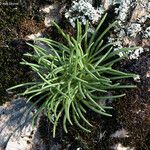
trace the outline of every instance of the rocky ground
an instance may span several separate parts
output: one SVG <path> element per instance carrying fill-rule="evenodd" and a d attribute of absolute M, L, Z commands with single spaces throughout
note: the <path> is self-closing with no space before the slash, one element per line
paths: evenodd
<path fill-rule="evenodd" d="M 31 139 L 29 138 L 32 132 L 31 125 L 31 120 L 26 122 L 24 127 L 29 126 L 29 130 L 22 130 L 22 124 L 15 125 L 15 122 L 22 118 L 24 110 L 28 107 L 22 98 L 22 100 L 15 100 L 4 104 L 5 101 L 16 99 L 12 93 L 6 93 L 7 88 L 14 85 L 32 80 L 34 78 L 32 72 L 26 67 L 19 64 L 24 54 L 28 51 L 33 51 L 26 45 L 26 41 L 31 42 L 36 36 L 44 36 L 56 39 L 57 37 L 56 33 L 50 23 L 51 19 L 55 19 L 69 34 L 74 34 L 74 30 L 65 17 L 65 11 L 71 7 L 71 0 L 59 2 L 60 1 L 46 0 L 45 1 L 39 0 L 27 0 L 25 1 L 13 6 L 0 5 L 0 61 L 0 76 L 1 80 L 0 85 L 0 103 L 4 105 L 0 107 L 0 147 L 9 150 L 23 150 L 23 147 L 19 147 L 24 143 L 24 149 L 57 150 L 105 150 L 149 150 L 150 148 L 150 100 L 150 52 L 149 54 L 150 44 L 149 36 L 146 31 L 150 24 L 150 19 L 149 5 L 148 1 L 142 1 L 122 0 L 120 5 L 111 3 L 107 0 L 102 0 L 102 6 L 104 7 L 104 11 L 107 11 L 111 18 L 116 19 L 120 22 L 121 26 L 113 31 L 112 32 L 109 40 L 115 41 L 117 40 L 120 46 L 139 46 L 143 49 L 138 51 L 129 56 L 132 60 L 128 59 L 119 63 L 116 67 L 127 72 L 131 72 L 139 74 L 139 78 L 134 81 L 130 80 L 121 81 L 138 85 L 136 89 L 121 91 L 126 93 L 125 97 L 110 104 L 115 108 L 111 112 L 114 116 L 111 118 L 107 118 L 96 115 L 91 112 L 88 112 L 88 117 L 95 126 L 93 129 L 91 134 L 84 133 L 76 127 L 70 127 L 69 134 L 65 134 L 61 126 L 60 126 L 55 139 L 52 138 L 51 129 L 51 125 L 45 117 L 41 117 L 33 135 Z M 21 132 L 18 142 L 15 135 Z M 117 8 L 120 9 L 117 16 L 114 12 Z M 20 116 L 15 120 L 15 115 Z M 99 5 L 100 1 L 99 3 L 94 3 L 94 5 Z M 22 140 L 21 135 L 25 135 Z M 17 147 L 12 149 L 12 145 Z M 21 111 L 17 111 L 19 107 Z M 35 145 L 37 141 L 39 145 Z M 124 15 L 124 18 L 119 17 Z"/>
<path fill-rule="evenodd" d="M 7 102 L 1 106 L 0 107 L 0 149 L 3 150 L 21 150 L 38 149 L 38 148 L 42 150 L 44 149 L 44 144 L 43 144 L 41 139 L 40 138 L 38 128 L 37 128 L 39 120 L 38 119 L 37 124 L 35 128 L 32 128 L 32 121 L 33 113 L 37 110 L 34 110 L 27 112 L 31 105 L 31 103 L 29 103 L 27 104 L 25 99 L 21 98 L 17 97 L 19 98 L 14 99 L 10 102 Z"/>

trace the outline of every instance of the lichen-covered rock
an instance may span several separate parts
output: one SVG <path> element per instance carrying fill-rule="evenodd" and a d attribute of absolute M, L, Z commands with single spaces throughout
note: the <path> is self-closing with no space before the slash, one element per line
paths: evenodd
<path fill-rule="evenodd" d="M 80 0 L 76 1 L 73 1 L 71 6 L 69 10 L 66 10 L 65 16 L 69 21 L 73 27 L 75 27 L 75 23 L 78 18 L 84 25 L 86 23 L 86 19 L 88 19 L 91 23 L 97 23 L 103 14 L 110 11 L 111 13 L 113 9 L 113 13 L 108 14 L 113 20 L 117 20 L 118 25 L 115 27 L 113 32 L 108 39 L 109 42 L 116 42 L 115 49 L 113 50 L 121 49 L 119 48 L 126 47 L 130 47 L 139 46 L 139 48 L 130 54 L 129 58 L 132 59 L 137 59 L 143 51 L 148 50 L 146 47 L 148 47 L 150 43 L 149 36 L 150 38 L 150 26 L 149 22 L 150 16 L 150 4 L 149 0 L 103 0 L 98 3 L 97 7 L 96 9 L 93 5 L 95 2 L 95 0 L 90 1 L 88 0 Z"/>
<path fill-rule="evenodd" d="M 39 150 L 44 150 L 44 146 L 42 143 L 38 133 L 38 122 L 37 120 L 37 124 L 33 129 L 32 124 L 32 117 L 34 113 L 35 110 L 27 112 L 31 105 L 31 103 L 26 103 L 26 101 L 24 99 L 20 98 L 16 99 L 11 101 L 12 102 L 7 102 L 1 106 L 0 107 L 0 147 L 1 149 L 10 150 L 24 150 L 37 149 L 37 147 L 41 149 Z"/>
<path fill-rule="evenodd" d="M 150 18 L 150 11 L 149 7 L 150 3 L 148 0 L 143 1 L 141 0 L 123 0 L 119 1 L 115 0 L 111 0 L 107 5 L 108 8 L 113 5 L 115 8 L 116 17 L 118 24 L 114 31 L 115 34 L 113 34 L 109 37 L 109 41 L 112 42 L 117 42 L 117 46 L 118 45 L 116 49 L 119 49 L 123 47 L 128 47 L 139 46 L 139 48 L 134 51 L 136 52 L 131 53 L 129 56 L 130 59 L 137 59 L 143 51 L 147 51 L 150 43 L 149 36 L 150 38 L 150 30 L 148 21 Z M 119 5 L 119 7 L 116 7 L 115 4 Z"/>
<path fill-rule="evenodd" d="M 78 18 L 81 22 L 81 23 L 85 25 L 87 19 L 91 21 L 93 24 L 98 22 L 98 21 L 101 17 L 102 14 L 104 14 L 104 10 L 102 6 L 97 7 L 99 8 L 94 8 L 92 5 L 92 1 L 90 0 L 81 0 L 77 1 L 73 1 L 71 8 L 67 11 L 66 10 L 65 16 L 69 21 L 72 26 L 75 27 L 75 23 Z"/>

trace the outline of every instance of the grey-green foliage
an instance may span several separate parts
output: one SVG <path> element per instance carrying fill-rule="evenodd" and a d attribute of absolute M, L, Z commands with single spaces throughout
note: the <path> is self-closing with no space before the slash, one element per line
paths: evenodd
<path fill-rule="evenodd" d="M 67 124 L 73 125 L 74 123 L 84 130 L 90 132 L 89 127 L 92 127 L 92 125 L 87 119 L 86 113 L 89 108 L 93 111 L 102 115 L 112 116 L 105 111 L 111 108 L 100 103 L 100 100 L 115 99 L 124 96 L 124 94 L 118 95 L 108 96 L 108 91 L 123 88 L 131 88 L 136 86 L 128 85 L 122 85 L 114 80 L 125 78 L 133 77 L 134 74 L 125 73 L 112 68 L 113 64 L 117 62 L 123 58 L 118 57 L 114 60 L 114 56 L 118 55 L 119 52 L 124 51 L 128 51 L 130 48 L 123 48 L 114 52 L 112 48 L 114 43 L 111 43 L 104 45 L 102 39 L 105 34 L 115 25 L 115 23 L 111 24 L 97 37 L 98 32 L 106 17 L 106 15 L 104 15 L 96 29 L 89 39 L 88 34 L 89 24 L 87 20 L 84 30 L 81 26 L 81 22 L 77 21 L 77 34 L 75 38 L 63 32 L 63 31 L 54 21 L 53 23 L 59 31 L 64 39 L 66 40 L 66 44 L 55 41 L 51 39 L 43 38 L 37 38 L 36 41 L 39 41 L 45 44 L 50 48 L 44 49 L 38 45 L 34 45 L 28 44 L 34 48 L 35 53 L 33 54 L 27 53 L 26 56 L 31 57 L 35 62 L 30 62 L 23 60 L 22 64 L 29 65 L 39 78 L 37 81 L 18 85 L 9 89 L 10 90 L 24 86 L 27 88 L 21 95 L 28 96 L 28 101 L 29 101 L 36 97 L 36 100 L 31 108 L 31 109 L 35 107 L 39 102 L 42 102 L 35 115 L 33 121 L 38 115 L 43 110 L 49 119 L 53 124 L 53 137 L 55 137 L 55 132 L 58 123 L 61 117 L 63 121 L 63 128 L 67 134 Z M 83 126 L 83 120 L 87 124 Z"/>

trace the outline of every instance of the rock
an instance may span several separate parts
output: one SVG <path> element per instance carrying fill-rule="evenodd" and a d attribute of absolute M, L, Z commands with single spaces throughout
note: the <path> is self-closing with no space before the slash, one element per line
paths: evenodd
<path fill-rule="evenodd" d="M 102 4 L 105 10 L 108 10 L 111 4 L 110 0 L 102 0 Z"/>
<path fill-rule="evenodd" d="M 130 22 L 134 22 L 138 20 L 136 19 L 138 19 L 149 14 L 146 9 L 147 8 L 143 7 L 140 3 L 137 3 L 137 5 L 133 11 L 132 14 Z"/>
<path fill-rule="evenodd" d="M 141 82 L 140 79 L 140 75 L 137 75 L 133 78 L 135 82 Z"/>
<path fill-rule="evenodd" d="M 114 134 L 111 135 L 112 138 L 122 138 L 129 137 L 128 133 L 129 134 L 123 127 L 121 130 L 117 130 Z"/>
<path fill-rule="evenodd" d="M 111 42 L 115 42 L 119 43 L 115 49 L 119 49 L 123 47 L 140 47 L 135 50 L 135 52 L 133 49 L 132 53 L 129 53 L 128 58 L 131 59 L 138 59 L 144 51 L 149 51 L 149 47 L 150 41 L 149 39 L 150 35 L 150 30 L 149 23 L 150 15 L 150 11 L 149 7 L 150 3 L 148 0 L 143 1 L 139 0 L 140 1 L 126 0 L 119 0 L 121 1 L 115 0 L 102 0 L 102 4 L 106 10 L 110 8 L 111 11 L 111 5 L 113 9 L 114 7 L 114 17 L 113 15 L 111 16 L 115 18 L 113 19 L 117 19 L 118 24 L 115 28 L 113 34 L 107 39 Z"/>
<path fill-rule="evenodd" d="M 59 21 L 60 23 L 61 18 L 61 14 L 65 9 L 66 5 L 63 5 L 59 3 L 55 3 L 53 4 L 48 6 L 44 6 L 44 7 L 40 9 L 40 11 L 46 14 L 45 17 L 44 23 L 46 27 L 52 26 L 51 25 L 51 21 L 54 20 L 58 23 Z"/>
<path fill-rule="evenodd" d="M 0 106 L 0 149 L 11 150 L 31 150 L 29 149 L 35 150 L 33 149 L 37 150 L 37 146 L 39 150 L 44 150 L 44 146 L 42 143 L 42 141 L 39 136 L 38 129 L 38 124 L 39 118 L 37 121 L 36 127 L 32 128 L 32 117 L 34 113 L 36 110 L 31 111 L 27 112 L 27 111 L 30 107 L 32 103 L 26 103 L 25 99 L 21 98 L 17 98 L 19 99 L 15 99 L 10 102 L 6 102 L 3 106 Z"/>
<path fill-rule="evenodd" d="M 36 34 L 27 35 L 25 39 L 28 40 L 33 40 L 39 37 L 42 37 L 42 33 L 40 32 L 39 32 Z"/>
<path fill-rule="evenodd" d="M 47 5 L 49 6 L 44 6 L 44 7 L 40 9 L 40 11 L 46 13 L 50 13 L 50 11 L 54 9 L 53 5 Z"/>
<path fill-rule="evenodd" d="M 133 147 L 126 147 L 124 146 L 120 143 L 119 143 L 114 146 L 110 148 L 113 150 L 135 150 L 135 148 Z"/>

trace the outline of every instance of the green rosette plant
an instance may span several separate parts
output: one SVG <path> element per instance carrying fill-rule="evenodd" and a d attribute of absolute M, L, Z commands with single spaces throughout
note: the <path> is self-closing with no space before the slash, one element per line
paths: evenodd
<path fill-rule="evenodd" d="M 106 112 L 106 110 L 112 108 L 103 104 L 102 102 L 108 99 L 112 99 L 120 98 L 126 94 L 108 96 L 108 92 L 117 89 L 132 88 L 136 86 L 132 85 L 122 85 L 116 81 L 119 79 L 134 77 L 135 74 L 126 73 L 113 69 L 113 65 L 117 62 L 124 58 L 124 56 L 118 57 L 119 52 L 126 52 L 130 50 L 136 48 L 124 48 L 114 51 L 113 52 L 113 47 L 114 43 L 104 44 L 103 39 L 106 33 L 108 33 L 111 28 L 115 26 L 115 22 L 111 24 L 99 35 L 99 30 L 103 23 L 107 15 L 104 15 L 94 32 L 89 36 L 89 25 L 88 20 L 83 30 L 80 22 L 77 20 L 77 32 L 76 37 L 71 36 L 67 34 L 54 22 L 53 23 L 63 37 L 65 41 L 64 43 L 45 38 L 39 38 L 35 39 L 36 43 L 40 42 L 44 44 L 48 47 L 45 49 L 35 44 L 28 44 L 35 49 L 33 54 L 30 53 L 24 54 L 33 60 L 32 62 L 26 61 L 28 60 L 23 60 L 22 64 L 27 65 L 36 73 L 37 77 L 37 81 L 22 84 L 12 87 L 7 90 L 11 90 L 17 88 L 24 87 L 27 89 L 19 95 L 23 96 L 27 96 L 27 101 L 29 101 L 36 98 L 30 109 L 34 109 L 36 105 L 40 103 L 38 109 L 34 115 L 33 119 L 34 121 L 43 110 L 53 125 L 53 137 L 55 137 L 56 128 L 60 118 L 62 119 L 64 131 L 67 133 L 67 124 L 73 125 L 74 123 L 82 129 L 90 133 L 90 127 L 94 126 L 87 120 L 86 113 L 88 109 L 93 111 L 102 115 L 112 116 Z"/>

